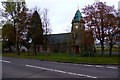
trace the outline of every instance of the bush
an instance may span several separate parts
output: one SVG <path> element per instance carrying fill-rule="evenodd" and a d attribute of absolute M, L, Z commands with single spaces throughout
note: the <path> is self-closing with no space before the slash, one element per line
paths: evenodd
<path fill-rule="evenodd" d="M 90 57 L 88 56 L 92 57 L 95 56 L 95 52 L 81 52 L 80 56 L 81 54 L 81 57 Z"/>

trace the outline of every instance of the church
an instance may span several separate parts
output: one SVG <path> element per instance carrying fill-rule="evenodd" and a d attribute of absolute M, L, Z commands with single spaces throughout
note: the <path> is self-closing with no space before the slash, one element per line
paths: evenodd
<path fill-rule="evenodd" d="M 50 51 L 55 52 L 72 52 L 79 53 L 83 51 L 93 51 L 94 44 L 94 40 L 92 31 L 91 30 L 87 30 L 85 29 L 85 25 L 84 25 L 85 23 L 82 17 L 82 15 L 80 11 L 78 10 L 80 9 L 78 9 L 75 14 L 75 15 L 72 20 L 71 25 L 72 23 L 71 32 L 71 33 L 54 34 L 48 35 L 49 51 L 52 52 Z"/>

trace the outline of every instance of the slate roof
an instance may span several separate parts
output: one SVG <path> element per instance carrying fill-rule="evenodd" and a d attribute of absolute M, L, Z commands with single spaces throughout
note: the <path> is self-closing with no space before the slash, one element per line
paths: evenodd
<path fill-rule="evenodd" d="M 48 35 L 48 41 L 53 44 L 61 43 L 65 43 L 71 40 L 71 33 L 63 33 L 61 34 L 54 34 Z"/>

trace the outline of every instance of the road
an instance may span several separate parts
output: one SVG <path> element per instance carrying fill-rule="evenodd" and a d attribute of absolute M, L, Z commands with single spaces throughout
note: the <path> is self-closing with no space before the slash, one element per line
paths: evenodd
<path fill-rule="evenodd" d="M 63 63 L 47 61 L 43 61 L 31 59 L 15 58 L 7 57 L 3 57 L 1 61 L 0 59 L 0 64 L 2 61 L 2 77 L 5 78 L 118 78 L 118 66 L 116 65 L 97 65 L 81 64 L 64 63 Z"/>

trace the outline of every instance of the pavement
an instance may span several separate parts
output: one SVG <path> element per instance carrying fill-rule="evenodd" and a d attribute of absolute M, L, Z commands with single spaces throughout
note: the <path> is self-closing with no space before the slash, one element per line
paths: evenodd
<path fill-rule="evenodd" d="M 43 61 L 32 59 L 15 58 L 9 57 L 2 57 L 4 58 L 0 59 L 0 63 L 2 63 L 2 78 L 23 78 L 21 79 L 30 78 L 118 78 L 119 70 L 118 65 L 98 65 L 82 64 L 65 63 L 55 62 L 47 61 Z"/>

